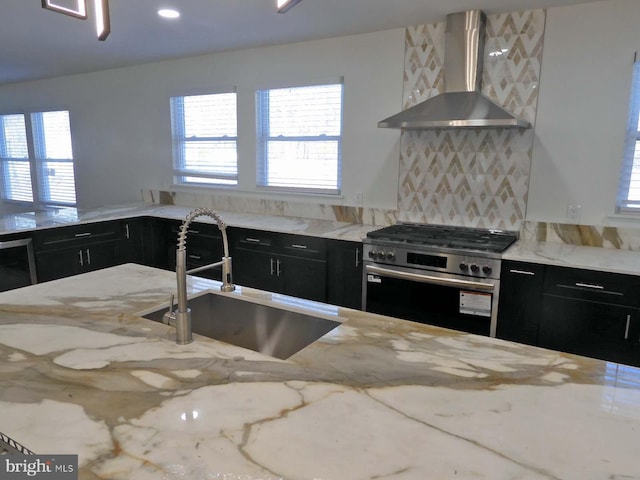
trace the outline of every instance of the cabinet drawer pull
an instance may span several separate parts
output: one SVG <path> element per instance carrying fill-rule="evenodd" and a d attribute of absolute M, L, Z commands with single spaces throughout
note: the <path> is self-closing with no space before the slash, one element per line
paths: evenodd
<path fill-rule="evenodd" d="M 600 290 L 604 290 L 604 286 L 595 284 L 590 284 L 578 282 L 577 283 L 576 281 L 575 286 L 580 287 L 594 289 Z"/>
<path fill-rule="evenodd" d="M 91 263 L 90 250 L 88 248 L 86 249 L 87 263 L 89 265 L 91 265 Z"/>
<path fill-rule="evenodd" d="M 199 230 L 187 229 L 189 230 L 187 230 L 189 234 L 198 234 L 200 233 Z"/>
<path fill-rule="evenodd" d="M 82 250 L 80 250 L 78 251 L 79 259 L 80 266 L 84 266 L 84 262 Z"/>
<path fill-rule="evenodd" d="M 248 237 L 245 237 L 245 241 L 251 243 L 260 243 L 260 239 Z"/>
<path fill-rule="evenodd" d="M 514 269 L 510 269 L 509 271 L 510 273 L 526 275 L 535 276 L 535 273 L 533 272 L 521 270 Z"/>
<path fill-rule="evenodd" d="M 631 316 L 629 313 L 627 316 L 625 331 L 624 338 L 626 340 L 628 340 L 629 336 L 629 333 Z"/>
<path fill-rule="evenodd" d="M 291 244 L 291 248 L 303 249 L 307 249 L 308 248 L 307 245 L 299 244 Z"/>
<path fill-rule="evenodd" d="M 281 261 L 278 259 L 276 262 L 276 272 L 278 277 L 280 276 L 281 270 Z"/>
<path fill-rule="evenodd" d="M 91 236 L 93 234 L 90 232 L 87 232 L 83 233 L 78 233 L 74 235 L 76 238 L 83 237 Z"/>
<path fill-rule="evenodd" d="M 130 235 L 129 224 L 127 224 L 129 223 L 125 224 L 125 235 L 126 239 L 130 239 Z"/>
<path fill-rule="evenodd" d="M 270 260 L 270 275 L 274 275 L 275 268 L 274 267 L 274 260 L 272 257 Z"/>
<path fill-rule="evenodd" d="M 190 259 L 199 260 L 201 259 L 201 256 L 197 255 L 195 255 L 191 254 L 193 255 L 188 255 L 188 256 Z"/>
<path fill-rule="evenodd" d="M 356 268 L 359 267 L 359 257 L 360 249 L 358 248 L 356 248 L 355 253 L 355 266 Z"/>

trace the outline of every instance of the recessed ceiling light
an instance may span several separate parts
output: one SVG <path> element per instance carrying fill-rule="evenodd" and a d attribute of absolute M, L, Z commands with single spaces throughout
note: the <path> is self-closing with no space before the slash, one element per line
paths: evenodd
<path fill-rule="evenodd" d="M 176 10 L 172 9 L 161 9 L 157 11 L 158 15 L 164 18 L 173 19 L 178 18 L 180 17 L 180 13 Z"/>

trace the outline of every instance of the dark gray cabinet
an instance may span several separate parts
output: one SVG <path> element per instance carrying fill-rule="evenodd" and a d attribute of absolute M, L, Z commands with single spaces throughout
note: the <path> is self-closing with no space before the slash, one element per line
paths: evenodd
<path fill-rule="evenodd" d="M 362 243 L 349 241 L 337 240 L 327 240 L 327 302 L 331 304 L 356 309 L 362 309 Z"/>
<path fill-rule="evenodd" d="M 546 266 L 542 308 L 542 314 L 539 327 L 538 346 L 579 354 L 610 361 L 640 366 L 640 278 L 633 276 L 551 266 Z"/>
<path fill-rule="evenodd" d="M 496 337 L 503 339 L 533 345 L 538 345 L 538 329 L 542 311 L 542 298 L 544 275 L 545 269 L 544 265 L 525 262 L 509 261 L 503 261 L 501 266 L 500 287 L 500 293 Z"/>
<path fill-rule="evenodd" d="M 116 264 L 116 258 L 117 244 L 120 237 L 120 225 L 116 221 L 103 222 L 34 231 L 33 237 L 36 260 L 36 267 L 39 281 L 46 281 L 86 272 L 103 268 Z"/>
<path fill-rule="evenodd" d="M 232 235 L 232 251 L 234 282 L 238 284 L 269 291 L 317 301 L 326 301 L 326 241 L 321 238 L 244 229 L 234 229 Z"/>

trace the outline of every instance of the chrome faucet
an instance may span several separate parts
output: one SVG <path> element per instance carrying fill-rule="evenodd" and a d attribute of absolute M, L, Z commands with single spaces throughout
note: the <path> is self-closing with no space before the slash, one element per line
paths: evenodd
<path fill-rule="evenodd" d="M 222 280 L 221 291 L 226 292 L 235 291 L 235 286 L 232 282 L 231 258 L 229 252 L 226 230 L 227 226 L 216 211 L 206 208 L 197 208 L 188 214 L 181 227 L 178 238 L 178 244 L 176 254 L 176 270 L 178 303 L 176 311 L 172 311 L 173 305 L 173 295 L 170 301 L 169 311 L 163 316 L 163 321 L 168 324 L 175 323 L 176 333 L 176 343 L 181 344 L 187 344 L 192 342 L 191 317 L 191 312 L 187 305 L 187 285 L 186 275 L 217 267 L 222 265 Z M 208 216 L 215 220 L 222 235 L 223 245 L 223 257 L 221 261 L 189 270 L 186 269 L 186 237 L 189 225 L 199 216 Z"/>

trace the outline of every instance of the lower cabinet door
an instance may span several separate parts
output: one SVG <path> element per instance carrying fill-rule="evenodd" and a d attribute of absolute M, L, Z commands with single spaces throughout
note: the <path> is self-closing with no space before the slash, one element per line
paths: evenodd
<path fill-rule="evenodd" d="M 544 295 L 543 309 L 538 332 L 538 346 L 615 362 L 640 366 L 639 311 L 635 308 L 548 295 Z"/>
<path fill-rule="evenodd" d="M 326 302 L 326 261 L 312 260 L 293 257 L 276 257 L 277 274 L 283 283 L 282 292 L 288 295 L 301 298 L 323 302 Z"/>
<path fill-rule="evenodd" d="M 232 254 L 232 268 L 233 280 L 236 284 L 273 292 L 282 292 L 282 281 L 277 275 L 277 270 L 279 266 L 276 261 L 275 256 L 267 253 L 244 249 L 236 248 Z"/>

